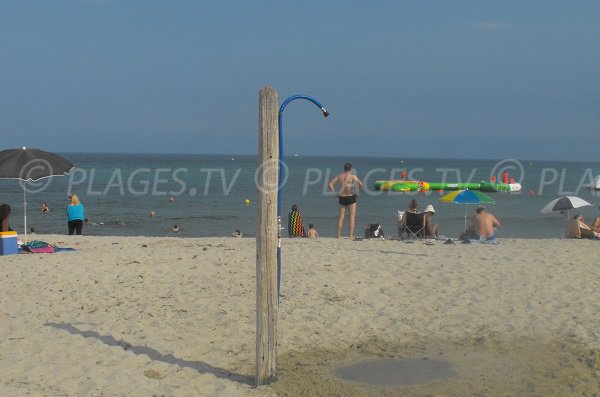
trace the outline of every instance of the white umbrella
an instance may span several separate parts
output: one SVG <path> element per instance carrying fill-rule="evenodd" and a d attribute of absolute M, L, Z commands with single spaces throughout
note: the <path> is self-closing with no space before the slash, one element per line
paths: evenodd
<path fill-rule="evenodd" d="M 578 197 L 574 196 L 562 196 L 548 203 L 540 212 L 544 214 L 559 211 L 569 211 L 569 210 L 586 206 L 594 205 Z"/>

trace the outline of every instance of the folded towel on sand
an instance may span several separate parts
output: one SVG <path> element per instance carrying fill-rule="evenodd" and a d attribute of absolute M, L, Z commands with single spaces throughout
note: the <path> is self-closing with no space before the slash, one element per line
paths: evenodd
<path fill-rule="evenodd" d="M 74 248 L 63 248 L 56 246 L 50 244 L 39 240 L 35 240 L 22 244 L 19 248 L 19 253 L 52 253 L 66 251 L 74 251 Z"/>

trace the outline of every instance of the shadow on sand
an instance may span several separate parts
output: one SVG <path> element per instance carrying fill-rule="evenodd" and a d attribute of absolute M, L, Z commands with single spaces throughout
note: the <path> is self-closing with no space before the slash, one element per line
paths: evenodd
<path fill-rule="evenodd" d="M 231 380 L 245 385 L 254 386 L 254 377 L 234 373 L 224 369 L 215 367 L 201 361 L 189 361 L 178 358 L 171 354 L 165 355 L 154 349 L 146 346 L 133 346 L 123 340 L 119 341 L 109 335 L 101 335 L 94 331 L 83 331 L 70 324 L 48 322 L 44 325 L 66 331 L 74 335 L 80 335 L 86 338 L 94 338 L 109 346 L 117 346 L 134 353 L 138 355 L 146 355 L 153 360 L 176 365 L 193 369 L 200 373 L 209 373 L 219 378 Z"/>

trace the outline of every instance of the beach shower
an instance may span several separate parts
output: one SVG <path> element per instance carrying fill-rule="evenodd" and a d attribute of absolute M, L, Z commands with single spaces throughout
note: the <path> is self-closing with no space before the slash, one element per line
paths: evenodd
<path fill-rule="evenodd" d="M 282 207 L 283 170 L 284 157 L 283 142 L 283 124 L 282 119 L 283 113 L 288 104 L 293 101 L 299 99 L 307 100 L 317 106 L 321 111 L 325 119 L 330 114 L 322 104 L 314 98 L 304 95 L 293 95 L 284 100 L 279 109 L 278 116 L 279 146 L 279 170 L 278 183 L 277 206 L 278 234 L 277 261 L 277 297 L 279 303 L 279 297 L 281 277 L 281 233 L 283 229 L 281 217 Z"/>

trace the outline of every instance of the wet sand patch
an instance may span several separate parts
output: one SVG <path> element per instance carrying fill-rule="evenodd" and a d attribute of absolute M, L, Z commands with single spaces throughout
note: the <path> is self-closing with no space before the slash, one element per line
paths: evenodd
<path fill-rule="evenodd" d="M 352 397 L 375 396 L 486 396 L 593 396 L 600 393 L 600 349 L 590 348 L 575 340 L 553 340 L 543 341 L 530 338 L 502 339 L 484 336 L 456 341 L 420 340 L 399 345 L 388 341 L 372 340 L 334 351 L 314 350 L 297 353 L 291 352 L 281 355 L 279 362 L 279 380 L 270 388 L 281 396 L 348 396 Z M 343 374 L 344 368 L 377 363 L 402 363 L 394 368 L 388 369 L 386 374 L 371 374 L 370 381 L 364 379 L 370 375 L 353 373 L 355 379 L 347 380 Z M 411 363 L 416 364 L 412 370 L 416 378 L 408 380 L 409 373 L 399 374 L 395 380 L 393 372 Z M 437 365 L 418 367 L 416 362 L 429 361 Z M 378 368 L 365 367 L 367 372 Z"/>
<path fill-rule="evenodd" d="M 455 374 L 450 363 L 425 357 L 420 359 L 416 358 L 410 358 L 396 359 L 384 358 L 351 364 L 347 366 L 337 369 L 334 373 L 341 379 L 346 381 L 370 384 L 378 386 L 401 386 L 421 384 L 440 379 L 453 378 Z"/>

